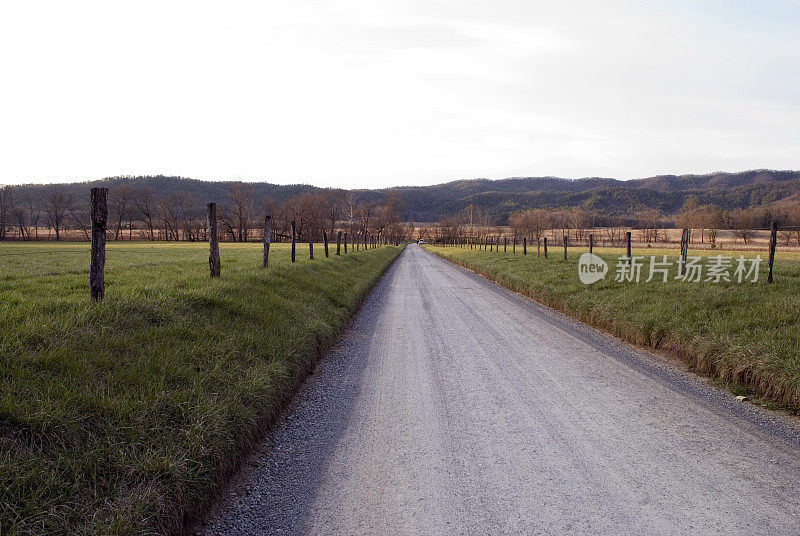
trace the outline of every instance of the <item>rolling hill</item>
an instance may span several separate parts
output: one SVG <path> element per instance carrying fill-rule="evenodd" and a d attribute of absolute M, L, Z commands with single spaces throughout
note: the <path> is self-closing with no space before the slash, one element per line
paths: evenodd
<path fill-rule="evenodd" d="M 665 175 L 624 181 L 608 178 L 565 179 L 554 177 L 517 177 L 500 180 L 477 179 L 456 181 L 428 186 L 407 186 L 388 189 L 362 189 L 349 191 L 360 201 L 376 202 L 392 190 L 400 191 L 407 206 L 406 219 L 417 221 L 436 221 L 442 216 L 454 214 L 471 203 L 488 210 L 498 224 L 504 224 L 512 212 L 529 208 L 558 208 L 579 206 L 600 214 L 624 216 L 643 209 L 658 208 L 665 215 L 675 215 L 690 195 L 701 204 L 713 204 L 728 210 L 769 205 L 797 197 L 800 193 L 800 171 L 751 170 L 737 173 L 715 173 L 703 175 Z M 187 192 L 200 202 L 223 201 L 228 197 L 231 182 L 216 182 L 165 176 L 111 177 L 96 181 L 58 185 L 22 185 L 12 189 L 33 192 L 40 189 L 61 188 L 78 196 L 86 195 L 90 187 L 103 186 L 111 188 L 123 184 L 136 188 L 147 187 L 157 196 L 179 191 Z M 309 185 L 280 185 L 262 182 L 248 183 L 253 189 L 257 203 L 268 197 L 282 202 L 291 197 L 323 189 Z"/>

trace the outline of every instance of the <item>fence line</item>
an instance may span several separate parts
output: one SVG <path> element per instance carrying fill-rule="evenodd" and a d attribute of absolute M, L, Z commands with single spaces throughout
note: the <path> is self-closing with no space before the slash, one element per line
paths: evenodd
<path fill-rule="evenodd" d="M 443 247 L 466 248 L 486 251 L 496 253 L 500 251 L 500 236 L 488 236 L 476 238 L 463 236 L 451 239 L 433 242 Z M 779 229 L 777 222 L 773 222 L 770 231 L 768 251 L 768 270 L 767 283 L 771 284 L 774 279 L 774 262 L 777 245 Z M 679 275 L 685 275 L 689 247 L 691 240 L 691 229 L 683 228 L 681 236 L 679 254 Z M 628 230 L 625 234 L 625 254 L 624 258 L 629 265 L 632 261 L 632 232 Z M 564 251 L 563 261 L 568 261 L 568 248 L 571 244 L 568 234 L 564 234 L 562 238 Z M 536 239 L 538 258 L 539 254 L 539 245 L 543 242 L 544 257 L 548 259 L 548 237 L 544 235 L 543 240 Z M 588 238 L 589 253 L 594 253 L 595 246 L 593 233 L 589 233 Z M 523 255 L 527 255 L 527 236 L 522 236 Z M 508 253 L 508 238 L 503 236 L 503 252 Z M 512 238 L 512 255 L 516 254 L 517 237 Z"/>

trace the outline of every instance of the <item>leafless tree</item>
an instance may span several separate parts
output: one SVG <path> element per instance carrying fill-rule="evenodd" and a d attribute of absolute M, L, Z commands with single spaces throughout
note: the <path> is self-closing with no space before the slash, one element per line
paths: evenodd
<path fill-rule="evenodd" d="M 735 209 L 731 215 L 733 226 L 737 231 L 738 236 L 742 238 L 745 245 L 754 227 L 754 216 L 751 211 L 738 208 Z"/>
<path fill-rule="evenodd" d="M 135 194 L 134 190 L 126 184 L 123 184 L 111 189 L 108 193 L 108 206 L 110 214 L 115 219 L 114 230 L 114 239 L 119 240 L 124 219 L 129 221 L 129 228 L 133 217 Z"/>
<path fill-rule="evenodd" d="M 9 190 L 7 193 L 7 200 L 12 219 L 21 239 L 30 241 L 29 214 L 28 206 L 25 199 L 17 192 Z"/>
<path fill-rule="evenodd" d="M 157 211 L 158 205 L 156 200 L 149 188 L 144 187 L 137 190 L 133 197 L 133 202 L 138 218 L 147 228 L 149 235 L 151 241 L 155 240 L 155 235 L 154 231 L 158 214 Z"/>
<path fill-rule="evenodd" d="M 11 189 L 9 186 L 0 187 L 0 239 L 4 239 L 6 236 L 7 228 L 10 222 L 10 203 Z"/>
<path fill-rule="evenodd" d="M 234 182 L 231 186 L 231 194 L 232 205 L 231 214 L 233 218 L 235 226 L 238 232 L 238 239 L 240 242 L 248 240 L 248 234 L 249 224 L 252 212 L 254 191 L 251 187 L 241 182 Z"/>
<path fill-rule="evenodd" d="M 41 199 L 41 206 L 46 218 L 47 225 L 54 230 L 57 242 L 60 239 L 62 230 L 67 216 L 69 212 L 69 207 L 71 203 L 71 198 L 62 188 L 54 187 L 45 191 Z M 34 221 L 39 221 L 37 216 Z"/>
<path fill-rule="evenodd" d="M 513 231 L 516 237 L 526 236 L 529 237 L 538 244 L 544 236 L 546 230 L 550 228 L 552 224 L 552 215 L 547 209 L 532 209 L 512 214 L 509 219 L 509 224 Z"/>
<path fill-rule="evenodd" d="M 68 209 L 69 217 L 74 223 L 77 229 L 81 230 L 86 240 L 91 240 L 91 231 L 90 210 L 87 202 L 78 200 L 72 197 Z"/>
<path fill-rule="evenodd" d="M 327 224 L 331 234 L 333 235 L 337 221 L 339 220 L 344 211 L 345 197 L 344 192 L 341 190 L 328 188 L 323 191 L 324 205 L 324 211 Z"/>

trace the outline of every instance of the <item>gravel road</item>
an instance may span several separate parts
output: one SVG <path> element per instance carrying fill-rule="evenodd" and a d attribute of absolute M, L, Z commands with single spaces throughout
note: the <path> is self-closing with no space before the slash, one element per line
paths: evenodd
<path fill-rule="evenodd" d="M 202 535 L 330 534 L 335 535 L 422 534 L 685 534 L 800 535 L 800 435 L 794 419 L 743 403 L 657 357 L 638 350 L 528 300 L 412 245 L 402 254 L 368 298 L 348 333 L 299 391 L 286 413 L 208 517 Z"/>

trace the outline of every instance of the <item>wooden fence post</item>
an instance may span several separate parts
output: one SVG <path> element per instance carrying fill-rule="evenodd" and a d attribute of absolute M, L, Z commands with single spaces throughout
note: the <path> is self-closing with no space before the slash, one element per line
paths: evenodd
<path fill-rule="evenodd" d="M 309 235 L 308 239 L 309 243 L 309 248 L 310 260 L 314 260 L 313 247 L 313 227 L 309 226 Z"/>
<path fill-rule="evenodd" d="M 348 246 L 348 236 L 347 232 L 344 232 L 344 253 L 347 254 Z"/>
<path fill-rule="evenodd" d="M 341 247 L 342 231 L 337 231 L 337 244 L 336 255 L 339 256 L 340 254 Z"/>
<path fill-rule="evenodd" d="M 527 237 L 523 237 L 523 255 L 527 255 Z"/>
<path fill-rule="evenodd" d="M 565 262 L 567 259 L 568 238 L 568 237 L 569 236 L 565 235 L 563 237 L 564 257 Z"/>
<path fill-rule="evenodd" d="M 590 254 L 593 253 L 593 234 L 589 234 L 589 252 Z"/>
<path fill-rule="evenodd" d="M 690 233 L 689 229 L 684 228 L 682 231 L 681 241 L 681 245 L 679 263 L 679 275 L 684 275 L 686 271 L 686 265 L 688 252 L 689 234 Z"/>
<path fill-rule="evenodd" d="M 217 226 L 216 203 L 207 203 L 207 211 L 209 235 L 209 241 L 210 253 L 209 257 L 210 277 L 220 277 L 221 269 L 221 265 L 218 242 L 217 231 Z"/>
<path fill-rule="evenodd" d="M 512 253 L 515 254 L 516 252 L 516 237 L 515 235 L 512 239 Z"/>
<path fill-rule="evenodd" d="M 263 244 L 263 267 L 266 268 L 268 267 L 270 244 L 271 244 L 271 216 L 266 214 L 265 219 L 264 227 Z"/>
<path fill-rule="evenodd" d="M 325 230 L 323 228 L 323 239 L 324 243 L 325 257 L 329 257 L 329 251 L 327 234 Z"/>
<path fill-rule="evenodd" d="M 627 232 L 626 233 L 626 242 L 627 254 L 626 252 L 627 257 L 627 261 L 630 265 L 632 256 L 631 251 L 631 232 L 629 231 Z"/>
<path fill-rule="evenodd" d="M 772 284 L 773 280 L 773 266 L 776 248 L 777 240 L 777 222 L 772 221 L 769 249 L 768 274 L 767 282 Z"/>
<path fill-rule="evenodd" d="M 295 262 L 296 244 L 296 225 L 293 219 L 291 222 L 291 262 L 293 263 Z"/>
<path fill-rule="evenodd" d="M 99 301 L 104 299 L 104 273 L 107 217 L 107 188 L 92 188 L 90 194 L 92 227 L 91 242 L 90 275 L 90 293 L 91 299 Z"/>
<path fill-rule="evenodd" d="M 547 258 L 548 258 L 548 241 L 547 237 L 544 237 L 543 243 L 544 257 Z"/>
<path fill-rule="evenodd" d="M 504 253 L 507 253 L 507 237 L 504 237 Z"/>

